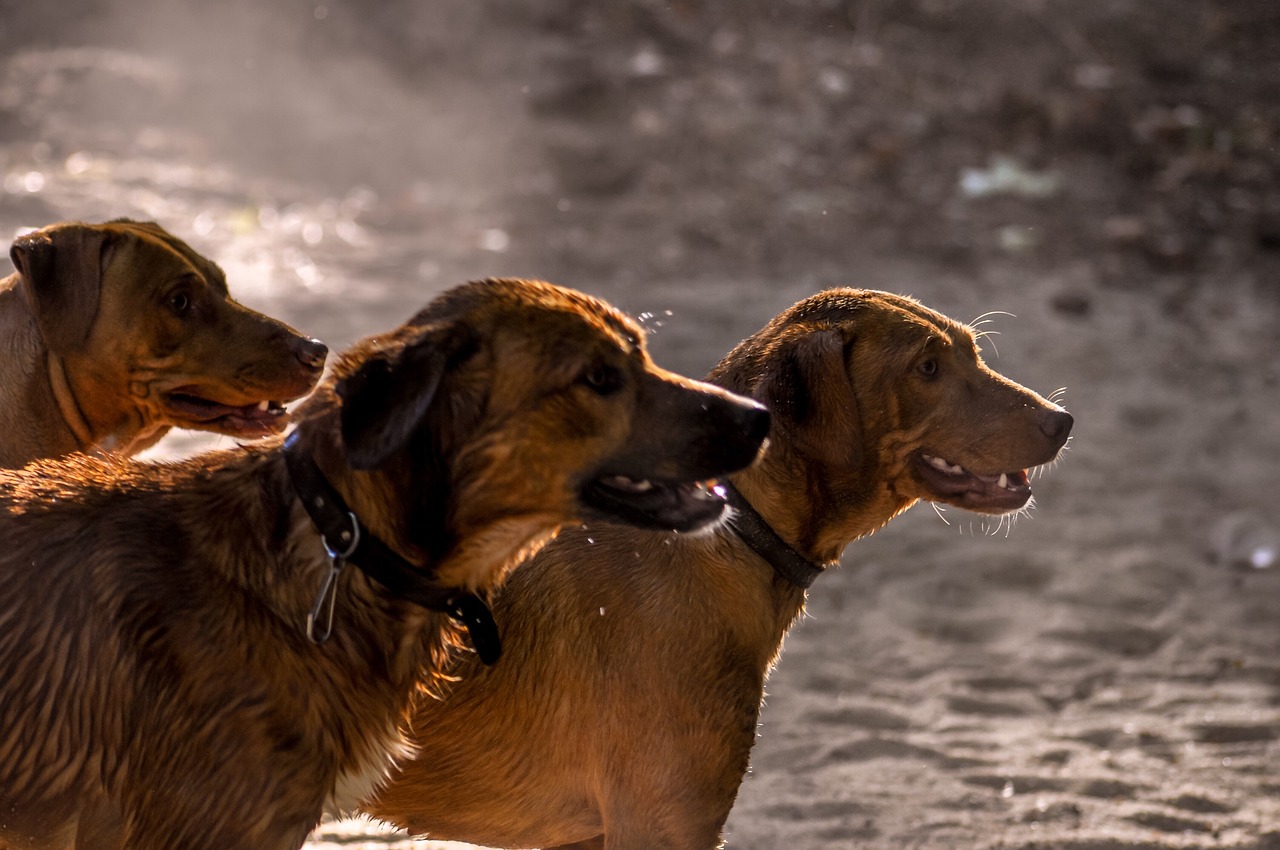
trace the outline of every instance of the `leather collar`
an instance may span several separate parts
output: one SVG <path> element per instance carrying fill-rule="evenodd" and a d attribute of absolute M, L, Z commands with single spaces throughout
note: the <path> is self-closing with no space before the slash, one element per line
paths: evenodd
<path fill-rule="evenodd" d="M 491 612 L 486 603 L 473 593 L 439 585 L 430 574 L 417 567 L 398 554 L 366 528 L 328 481 L 311 456 L 299 448 L 296 431 L 285 441 L 284 454 L 293 486 L 335 563 L 335 569 L 340 569 L 340 561 L 349 561 L 393 595 L 430 610 L 446 613 L 466 627 L 481 662 L 491 666 L 499 659 L 502 649 L 499 633 Z"/>
<path fill-rule="evenodd" d="M 776 574 L 796 587 L 808 589 L 825 568 L 806 559 L 788 545 L 732 484 L 724 482 L 727 500 L 732 510 L 726 522 L 752 549 L 772 566 Z"/>

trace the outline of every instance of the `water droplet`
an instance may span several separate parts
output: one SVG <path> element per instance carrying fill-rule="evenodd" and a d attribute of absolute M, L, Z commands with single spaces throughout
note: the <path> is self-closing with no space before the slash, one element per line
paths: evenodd
<path fill-rule="evenodd" d="M 213 231 L 215 223 L 214 218 L 209 212 L 201 212 L 194 220 L 192 224 L 193 231 L 200 236 L 206 236 Z"/>
<path fill-rule="evenodd" d="M 633 73 L 638 76 L 653 76 L 661 73 L 663 69 L 663 58 L 657 51 L 650 47 L 644 47 L 632 57 L 630 65 Z"/>
<path fill-rule="evenodd" d="M 22 187 L 27 193 L 38 193 L 45 187 L 45 178 L 42 172 L 32 171 L 23 176 Z"/>
<path fill-rule="evenodd" d="M 67 173 L 72 176 L 78 176 L 82 175 L 89 170 L 92 165 L 92 158 L 87 152 L 79 151 L 68 156 L 64 166 Z"/>
<path fill-rule="evenodd" d="M 1012 797 L 1015 792 L 1014 786 L 1012 780 L 1007 780 L 1001 791 L 1001 797 L 1007 799 Z"/>
<path fill-rule="evenodd" d="M 483 231 L 480 238 L 480 247 L 484 250 L 499 253 L 505 252 L 508 248 L 510 244 L 510 238 L 506 231 L 499 228 L 490 228 Z"/>
<path fill-rule="evenodd" d="M 302 238 L 310 245 L 317 245 L 323 240 L 323 226 L 318 222 L 313 221 L 305 224 L 302 229 Z"/>

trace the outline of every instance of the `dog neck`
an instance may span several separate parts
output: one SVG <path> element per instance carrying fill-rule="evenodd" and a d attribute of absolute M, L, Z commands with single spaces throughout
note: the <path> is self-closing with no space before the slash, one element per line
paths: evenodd
<path fill-rule="evenodd" d="M 801 555 L 788 545 L 732 484 L 726 483 L 727 498 L 732 511 L 727 522 L 748 545 L 771 565 L 777 575 L 797 588 L 808 589 L 824 571 L 824 567 L 814 563 Z"/>
<path fill-rule="evenodd" d="M 336 574 L 347 561 L 354 565 L 393 596 L 430 610 L 446 613 L 467 629 L 479 657 L 486 664 L 495 664 L 501 653 L 501 643 L 489 607 L 477 596 L 462 589 L 445 587 L 436 582 L 431 573 L 411 563 L 392 549 L 363 524 L 325 477 L 308 451 L 302 447 L 296 430 L 285 443 L 284 455 L 292 484 L 320 536 L 333 565 L 333 575 L 322 587 L 308 620 L 308 637 L 318 644 L 327 640 L 332 626 L 332 594 L 336 593 Z"/>
<path fill-rule="evenodd" d="M 49 383 L 60 415 L 74 436 L 80 451 L 87 451 L 96 445 L 92 432 L 75 398 L 69 383 L 62 360 L 50 350 L 46 355 Z"/>

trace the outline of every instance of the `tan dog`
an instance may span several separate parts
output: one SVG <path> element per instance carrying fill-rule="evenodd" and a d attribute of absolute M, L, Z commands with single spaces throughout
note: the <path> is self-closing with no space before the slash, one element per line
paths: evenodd
<path fill-rule="evenodd" d="M 747 766 L 766 677 L 803 605 L 806 585 L 837 560 L 844 548 L 923 498 L 992 514 L 1020 509 L 1031 497 L 1026 468 L 1051 462 L 1066 441 L 1073 420 L 1065 411 L 989 370 L 978 356 L 973 332 L 909 299 L 872 291 L 834 290 L 803 300 L 735 349 L 712 373 L 712 381 L 770 404 L 773 426 L 762 461 L 733 477 L 739 511 L 712 534 L 682 539 L 602 524 L 564 534 L 518 573 L 500 596 L 495 611 L 512 635 L 503 664 L 488 670 L 466 662 L 444 700 L 418 699 L 412 729 L 422 755 L 402 765 L 365 811 L 416 833 L 498 847 L 564 847 L 639 850 L 715 848 Z"/>
<path fill-rule="evenodd" d="M 60 456 L 75 451 L 109 450 L 126 456 L 151 446 L 172 427 L 208 430 L 239 437 L 258 437 L 282 431 L 287 422 L 282 403 L 306 394 L 320 377 L 327 352 L 326 346 L 231 300 L 222 270 L 155 224 L 121 220 L 99 225 L 64 223 L 26 234 L 14 242 L 10 255 L 17 272 L 0 282 L 0 467 L 18 467 L 35 458 Z"/>
<path fill-rule="evenodd" d="M 448 292 L 401 329 L 356 345 L 298 414 L 299 423 L 286 445 L 247 446 L 174 464 L 109 463 L 81 456 L 0 474 L 0 845 L 12 848 L 279 850 L 299 847 L 326 808 L 341 812 L 370 790 L 405 746 L 399 731 L 412 693 L 466 627 L 478 652 L 494 661 L 499 641 L 481 596 L 569 519 L 612 516 L 664 528 L 697 528 L 720 517 L 725 503 L 694 483 L 751 463 L 768 428 L 768 414 L 754 403 L 659 370 L 647 359 L 639 327 L 599 301 L 547 284 L 490 280 Z"/>

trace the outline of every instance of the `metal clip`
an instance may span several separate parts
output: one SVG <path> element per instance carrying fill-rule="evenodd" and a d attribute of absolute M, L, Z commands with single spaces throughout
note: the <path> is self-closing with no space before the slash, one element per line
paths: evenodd
<path fill-rule="evenodd" d="M 341 537 L 346 544 L 342 551 L 336 551 L 325 536 L 321 541 L 330 559 L 330 569 L 322 582 L 306 621 L 306 636 L 315 645 L 323 645 L 332 635 L 336 600 L 338 579 L 345 565 L 347 559 L 356 549 L 360 540 L 360 526 L 353 513 L 348 513 L 351 523 L 351 531 L 341 533 Z M 316 627 L 322 615 L 324 619 L 323 631 Z"/>

